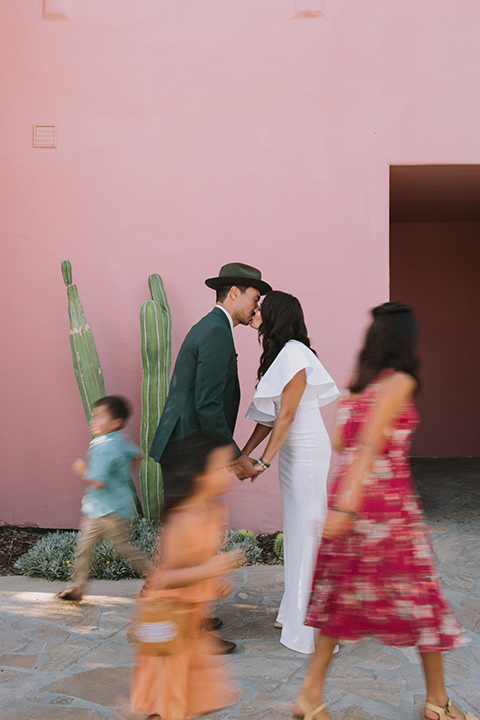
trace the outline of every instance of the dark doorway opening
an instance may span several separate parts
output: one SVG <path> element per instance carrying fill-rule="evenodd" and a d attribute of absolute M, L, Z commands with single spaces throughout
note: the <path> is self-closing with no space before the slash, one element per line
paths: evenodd
<path fill-rule="evenodd" d="M 422 457 L 480 457 L 480 165 L 411 165 L 390 167 L 390 299 L 410 302 L 415 306 L 421 325 L 421 351 L 424 373 L 424 387 L 417 399 L 422 421 L 412 447 L 412 455 Z"/>

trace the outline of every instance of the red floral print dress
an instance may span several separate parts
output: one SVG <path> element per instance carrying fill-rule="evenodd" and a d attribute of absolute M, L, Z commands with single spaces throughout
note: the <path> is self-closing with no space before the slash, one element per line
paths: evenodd
<path fill-rule="evenodd" d="M 397 646 L 416 646 L 422 652 L 447 651 L 463 646 L 467 641 L 444 596 L 436 570 L 428 531 L 414 487 L 408 456 L 412 434 L 418 425 L 419 419 L 414 401 L 410 400 L 404 406 L 388 432 L 382 453 L 375 458 L 371 469 L 363 482 L 363 500 L 361 510 L 350 531 L 342 537 L 334 540 L 323 539 L 319 548 L 305 624 L 321 630 L 322 634 L 337 638 L 341 644 L 352 644 L 372 635 L 382 643 Z M 359 440 L 370 411 L 375 402 L 380 380 L 393 371 L 385 371 L 359 395 L 342 401 L 338 417 L 343 426 L 344 453 L 333 486 L 332 499 L 340 482 L 357 454 Z"/>

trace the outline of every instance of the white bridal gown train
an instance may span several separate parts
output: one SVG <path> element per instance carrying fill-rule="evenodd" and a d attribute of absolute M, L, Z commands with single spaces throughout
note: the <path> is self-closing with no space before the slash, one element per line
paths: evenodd
<path fill-rule="evenodd" d="M 309 596 L 315 556 L 327 510 L 327 489 L 326 484 L 331 455 L 331 445 L 319 407 L 334 401 L 340 394 L 333 380 L 313 352 L 299 341 L 289 340 L 258 384 L 247 417 L 262 424 L 272 426 L 279 412 L 281 396 L 284 387 L 300 370 L 306 369 L 307 384 L 296 413 L 290 432 L 279 453 L 279 475 L 283 506 L 284 542 L 284 568 L 285 588 L 277 619 L 282 624 L 281 643 L 295 651 L 308 654 L 314 651 L 314 629 L 303 625 Z"/>

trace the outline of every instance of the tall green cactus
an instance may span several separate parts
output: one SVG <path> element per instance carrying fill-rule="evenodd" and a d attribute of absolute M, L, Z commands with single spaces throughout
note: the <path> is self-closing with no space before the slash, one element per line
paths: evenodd
<path fill-rule="evenodd" d="M 70 322 L 70 340 L 74 370 L 82 401 L 85 414 L 89 428 L 92 418 L 92 411 L 94 402 L 106 394 L 104 380 L 92 332 L 87 322 L 79 296 L 77 286 L 72 284 L 72 270 L 70 261 L 66 260 L 61 263 L 62 274 L 64 282 L 67 287 L 68 311 Z"/>
<path fill-rule="evenodd" d="M 168 392 L 171 366 L 171 313 L 162 280 L 158 274 L 153 274 L 148 280 L 152 300 L 143 303 L 140 312 L 141 336 L 141 351 L 143 372 L 142 387 L 142 405 L 141 446 L 143 457 L 140 468 L 140 483 L 145 515 L 148 519 L 156 520 L 160 518 L 163 490 L 163 480 L 160 465 L 148 456 L 151 444 L 160 419 Z"/>
<path fill-rule="evenodd" d="M 93 407 L 98 398 L 106 396 L 105 384 L 91 328 L 87 322 L 79 296 L 77 287 L 72 283 L 72 270 L 70 261 L 66 260 L 61 263 L 62 274 L 64 282 L 67 287 L 68 311 L 70 322 L 70 340 L 74 370 L 81 396 L 85 414 L 89 428 L 93 415 Z M 130 487 L 134 509 L 137 514 L 143 515 L 142 509 L 133 480 L 130 480 Z"/>

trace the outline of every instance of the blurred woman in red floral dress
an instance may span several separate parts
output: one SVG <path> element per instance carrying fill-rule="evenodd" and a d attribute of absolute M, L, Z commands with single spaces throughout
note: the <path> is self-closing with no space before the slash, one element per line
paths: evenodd
<path fill-rule="evenodd" d="M 388 302 L 373 309 L 373 321 L 368 331 L 349 390 L 340 407 L 334 446 L 342 458 L 333 486 L 325 528 L 318 554 L 305 624 L 321 630 L 314 655 L 295 705 L 292 720 L 330 720 L 323 699 L 324 683 L 335 644 L 354 644 L 367 637 L 374 637 L 382 643 L 398 647 L 415 646 L 420 654 L 426 682 L 425 720 L 480 720 L 470 713 L 463 713 L 449 702 L 444 680 L 442 652 L 462 647 L 466 640 L 444 596 L 436 570 L 428 531 L 415 490 L 409 462 L 411 437 L 419 421 L 414 399 L 420 380 L 417 352 L 417 323 L 411 307 L 402 303 Z"/>

